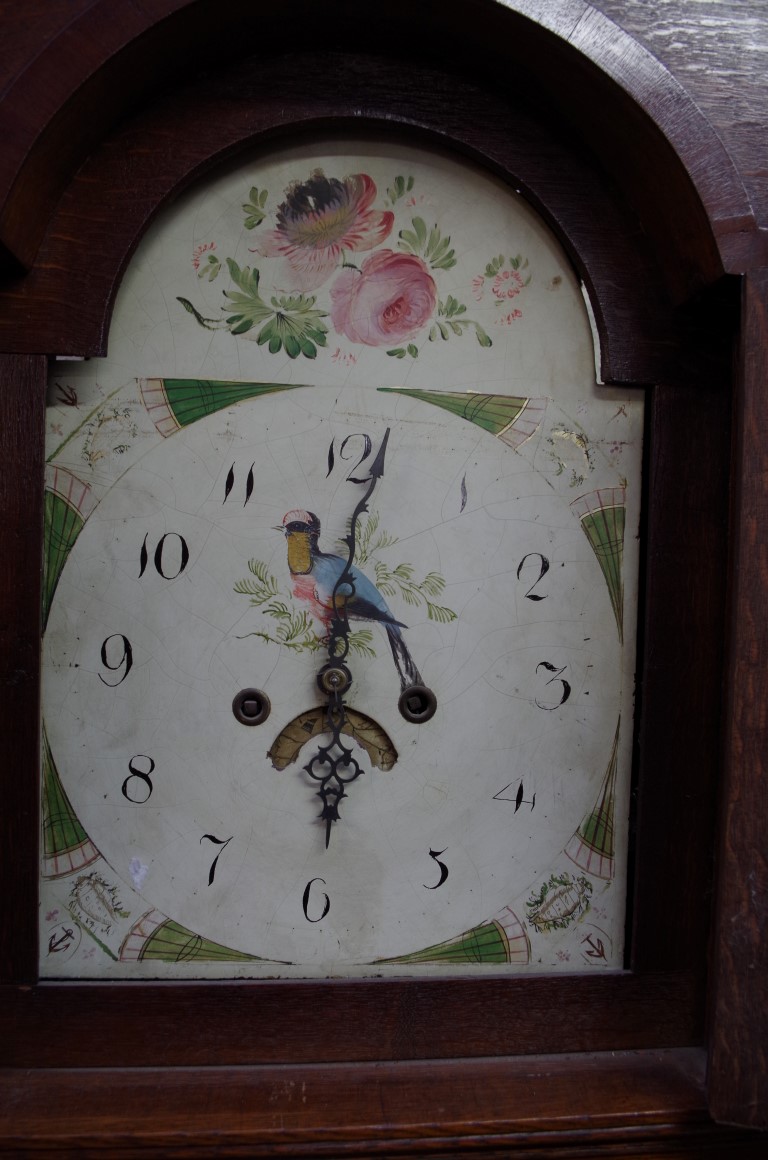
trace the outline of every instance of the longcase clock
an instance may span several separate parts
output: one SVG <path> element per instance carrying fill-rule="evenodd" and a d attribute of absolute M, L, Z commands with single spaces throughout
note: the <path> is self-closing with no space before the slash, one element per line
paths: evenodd
<path fill-rule="evenodd" d="M 722 1020 L 739 970 L 706 950 L 738 908 L 728 861 L 720 872 L 718 921 L 710 919 L 719 801 L 731 836 L 741 823 L 728 796 L 741 709 L 721 733 L 721 685 L 742 661 L 740 628 L 726 636 L 730 479 L 739 481 L 756 360 L 749 333 L 762 316 L 759 283 L 747 281 L 739 376 L 731 376 L 739 251 L 716 235 L 705 176 L 683 181 L 683 139 L 671 148 L 625 91 L 604 116 L 615 81 L 535 20 L 483 3 L 457 72 L 392 51 L 363 58 L 317 34 L 310 51 L 243 56 L 136 104 L 90 148 L 70 126 L 56 163 L 61 199 L 42 181 L 22 230 L 7 217 L 3 423 L 8 505 L 7 600 L 18 682 L 8 684 L 8 881 L 16 881 L 3 932 L 8 1083 L 21 1112 L 4 1132 L 12 1151 L 99 1147 L 133 1132 L 127 1155 L 158 1147 L 181 1154 L 332 1155 L 507 1154 L 534 1141 L 560 1156 L 580 1142 L 599 1152 L 643 1127 L 649 1148 L 692 1147 L 694 1138 L 752 1155 L 752 1136 L 713 1119 L 758 1125 L 758 1080 L 731 1071 Z M 155 63 L 170 40 L 192 60 L 220 45 L 207 7 L 189 4 L 146 33 Z M 668 205 L 651 178 L 628 169 L 630 121 L 667 179 Z M 514 35 L 520 70 L 503 88 L 490 82 L 499 45 Z M 709 135 L 734 215 L 748 221 L 738 179 Z M 128 62 L 119 51 L 79 93 L 88 103 Z M 584 110 L 583 140 L 566 130 L 564 109 L 575 84 Z M 545 60 L 557 63 L 546 106 L 531 95 Z M 735 463 L 730 462 L 733 381 L 737 388 Z M 737 583 L 729 606 L 739 613 L 748 597 Z"/>

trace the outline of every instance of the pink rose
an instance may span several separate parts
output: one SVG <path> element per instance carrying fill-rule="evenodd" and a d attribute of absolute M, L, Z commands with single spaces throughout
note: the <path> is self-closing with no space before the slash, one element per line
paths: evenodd
<path fill-rule="evenodd" d="M 421 329 L 433 314 L 437 303 L 437 293 L 435 284 L 424 262 L 416 256 L 382 249 L 366 259 L 359 270 L 344 268 L 331 288 L 331 319 L 336 330 L 351 341 L 371 346 L 378 346 L 410 339 Z"/>

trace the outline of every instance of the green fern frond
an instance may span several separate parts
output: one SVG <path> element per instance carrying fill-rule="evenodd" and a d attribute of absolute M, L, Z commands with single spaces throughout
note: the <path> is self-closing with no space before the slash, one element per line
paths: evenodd
<path fill-rule="evenodd" d="M 439 623 L 449 623 L 457 618 L 456 612 L 444 606 L 436 605 L 426 600 L 428 618 Z"/>
<path fill-rule="evenodd" d="M 445 587 L 445 580 L 439 573 L 433 572 L 429 572 L 425 577 L 420 586 L 429 596 L 439 596 Z"/>
<path fill-rule="evenodd" d="M 279 591 L 277 578 L 269 573 L 267 565 L 261 561 L 252 558 L 248 563 L 248 568 L 255 580 L 243 579 L 236 582 L 234 586 L 234 592 L 251 596 L 251 603 L 258 606 L 275 597 Z"/>
<path fill-rule="evenodd" d="M 371 644 L 373 637 L 373 633 L 367 629 L 363 629 L 350 633 L 349 646 L 351 651 L 365 657 L 373 658 L 377 655 Z"/>
<path fill-rule="evenodd" d="M 248 561 L 249 571 L 259 579 L 262 583 L 266 583 L 269 576 L 268 568 L 265 562 L 253 558 Z"/>
<path fill-rule="evenodd" d="M 282 601 L 273 601 L 262 611 L 276 619 L 290 619 L 292 615 L 287 605 Z"/>
<path fill-rule="evenodd" d="M 417 590 L 411 587 L 401 586 L 400 593 L 405 602 L 410 606 L 418 606 L 421 602 L 421 598 Z"/>
<path fill-rule="evenodd" d="M 306 647 L 319 647 L 319 643 L 313 631 L 312 619 L 304 610 L 289 616 L 286 624 L 281 625 L 277 633 L 283 644 L 299 643 Z"/>

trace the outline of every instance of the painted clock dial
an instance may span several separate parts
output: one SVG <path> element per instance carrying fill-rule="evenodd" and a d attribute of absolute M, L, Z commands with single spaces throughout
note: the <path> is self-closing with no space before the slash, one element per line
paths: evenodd
<path fill-rule="evenodd" d="M 589 319 L 577 284 L 553 238 L 519 197 L 481 171 L 405 146 L 331 142 L 311 155 L 297 148 L 254 160 L 186 196 L 147 236 L 126 277 L 112 323 L 110 357 L 96 364 L 57 364 L 50 392 L 44 648 L 42 971 L 49 976 L 188 977 L 593 969 L 622 965 L 635 631 L 641 403 L 596 384 Z M 361 773 L 345 785 L 336 820 L 328 822 L 313 759 L 329 741 L 328 699 L 317 685 L 333 623 L 334 584 L 349 566 L 347 667 L 341 740 Z M 401 694 L 417 683 L 435 694 L 435 715 L 418 722 L 403 714 Z M 370 497 L 350 536 L 350 517 L 369 489 Z"/>

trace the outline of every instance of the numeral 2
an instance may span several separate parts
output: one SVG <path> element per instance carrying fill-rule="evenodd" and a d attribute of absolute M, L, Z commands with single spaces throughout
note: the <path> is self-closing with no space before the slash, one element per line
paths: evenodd
<path fill-rule="evenodd" d="M 539 553 L 528 553 L 523 557 L 518 566 L 517 571 L 517 578 L 520 579 L 521 573 L 527 560 L 536 558 L 540 561 L 539 574 L 525 593 L 525 598 L 535 602 L 543 600 L 547 598 L 547 594 L 540 594 L 534 593 L 533 589 L 537 586 L 548 571 L 550 567 L 550 562 L 546 557 Z"/>

